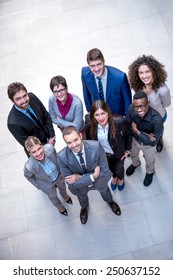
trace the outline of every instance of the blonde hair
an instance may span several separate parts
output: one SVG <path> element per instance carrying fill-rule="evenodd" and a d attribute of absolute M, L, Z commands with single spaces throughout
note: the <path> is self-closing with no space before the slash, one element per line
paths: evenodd
<path fill-rule="evenodd" d="M 34 136 L 30 136 L 26 139 L 25 144 L 25 148 L 27 151 L 29 153 L 31 149 L 34 145 L 42 145 L 42 144 L 38 138 Z"/>

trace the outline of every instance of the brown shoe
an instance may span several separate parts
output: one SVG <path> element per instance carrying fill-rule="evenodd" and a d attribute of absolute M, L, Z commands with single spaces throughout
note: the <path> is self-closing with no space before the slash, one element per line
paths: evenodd
<path fill-rule="evenodd" d="M 80 215 L 80 219 L 82 224 L 85 224 L 87 222 L 88 216 L 88 209 L 86 208 L 81 208 Z"/>

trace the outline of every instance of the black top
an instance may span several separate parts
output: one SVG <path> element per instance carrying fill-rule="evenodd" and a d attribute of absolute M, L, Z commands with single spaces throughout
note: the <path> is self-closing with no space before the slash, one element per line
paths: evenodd
<path fill-rule="evenodd" d="M 145 145 L 155 146 L 157 143 L 163 132 L 163 121 L 161 115 L 154 109 L 149 106 L 149 109 L 147 113 L 144 118 L 142 118 L 139 116 L 137 114 L 134 109 L 132 104 L 131 104 L 128 109 L 126 117 L 128 123 L 130 124 L 133 122 L 137 124 L 137 128 L 140 132 L 140 135 L 135 134 L 133 130 L 132 131 L 133 135 L 136 139 L 137 141 L 141 142 Z M 153 133 L 156 139 L 155 141 L 152 141 L 148 138 L 150 137 L 144 133 L 151 134 L 149 133 Z"/>
<path fill-rule="evenodd" d="M 132 143 L 132 136 L 128 123 L 127 123 L 125 118 L 121 116 L 115 116 L 114 114 L 114 121 L 116 129 L 116 133 L 115 138 L 111 138 L 110 132 L 110 128 L 109 127 L 108 134 L 108 140 L 109 144 L 113 151 L 115 158 L 119 159 L 120 158 L 124 155 L 126 150 L 129 151 L 130 151 Z M 91 139 L 90 133 L 90 122 L 87 126 L 86 124 L 86 137 L 87 139 Z M 94 134 L 94 140 L 98 140 L 97 135 L 97 128 Z M 89 116 L 86 117 L 89 118 Z"/>

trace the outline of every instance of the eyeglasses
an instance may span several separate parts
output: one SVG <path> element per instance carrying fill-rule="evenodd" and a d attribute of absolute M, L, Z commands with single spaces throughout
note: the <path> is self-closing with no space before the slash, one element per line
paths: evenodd
<path fill-rule="evenodd" d="M 66 88 L 62 89 L 53 91 L 54 96 L 55 95 L 62 94 L 65 92 Z"/>
<path fill-rule="evenodd" d="M 146 108 L 148 104 L 143 105 L 135 106 L 133 105 L 134 110 L 142 109 L 140 110 L 142 110 Z"/>

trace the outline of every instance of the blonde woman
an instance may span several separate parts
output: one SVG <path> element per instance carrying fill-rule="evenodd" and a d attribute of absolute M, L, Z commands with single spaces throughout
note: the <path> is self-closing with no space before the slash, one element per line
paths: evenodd
<path fill-rule="evenodd" d="M 58 210 L 61 214 L 66 216 L 68 215 L 67 211 L 61 202 L 57 195 L 56 188 L 58 188 L 60 193 L 63 198 L 67 203 L 72 204 L 72 201 L 70 197 L 66 192 L 66 186 L 64 182 L 63 178 L 59 170 L 57 159 L 57 154 L 55 149 L 53 145 L 51 144 L 42 145 L 39 139 L 33 136 L 29 136 L 25 142 L 25 147 L 30 156 L 25 164 L 24 169 L 24 175 L 28 181 L 32 184 L 37 188 L 42 190 L 48 197 L 53 204 Z"/>

